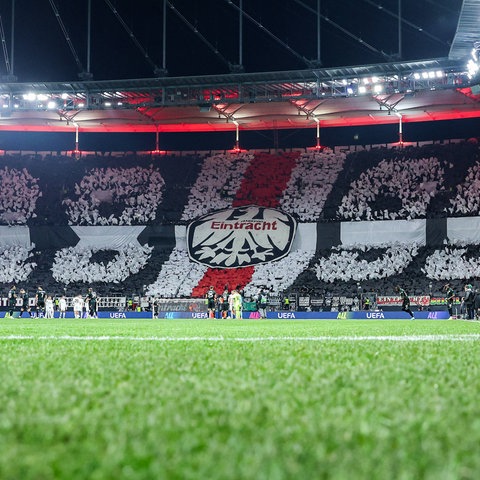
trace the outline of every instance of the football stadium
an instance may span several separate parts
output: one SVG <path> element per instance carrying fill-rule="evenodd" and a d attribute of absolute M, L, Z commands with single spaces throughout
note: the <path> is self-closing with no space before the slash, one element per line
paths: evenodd
<path fill-rule="evenodd" d="M 212 0 L 113 1 L 7 0 L 0 2 L 0 236 L 0 353 L 1 359 L 0 478 L 9 480 L 92 479 L 406 479 L 473 480 L 479 477 L 480 409 L 478 405 L 480 336 L 480 0 Z"/>

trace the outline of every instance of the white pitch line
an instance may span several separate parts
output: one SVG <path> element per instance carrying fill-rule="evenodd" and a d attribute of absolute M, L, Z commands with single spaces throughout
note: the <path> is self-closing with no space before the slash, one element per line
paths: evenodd
<path fill-rule="evenodd" d="M 111 336 L 107 335 L 91 336 L 51 335 L 8 335 L 0 336 L 0 341 L 25 340 L 56 341 L 123 341 L 146 342 L 252 342 L 274 342 L 278 341 L 311 342 L 346 342 L 369 341 L 400 342 L 424 342 L 455 341 L 459 342 L 480 340 L 480 334 L 456 334 L 450 335 L 446 334 L 418 335 L 364 336 L 309 336 L 305 337 L 289 336 L 247 337 L 225 337 L 221 336 L 207 337 L 198 336 L 186 337 L 158 336 L 141 337 L 133 336 Z"/>

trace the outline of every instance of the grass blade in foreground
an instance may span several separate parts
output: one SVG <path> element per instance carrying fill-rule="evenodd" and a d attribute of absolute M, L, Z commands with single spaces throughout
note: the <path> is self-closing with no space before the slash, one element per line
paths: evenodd
<path fill-rule="evenodd" d="M 3 407 L 0 417 L 0 478 L 5 479 L 122 479 L 180 478 L 184 479 L 391 478 L 474 479 L 480 469 L 479 457 L 473 454 L 480 442 L 480 413 L 476 396 L 480 386 L 478 371 L 480 325 L 472 322 L 444 322 L 242 321 L 11 321 L 0 322 L 1 400 Z"/>

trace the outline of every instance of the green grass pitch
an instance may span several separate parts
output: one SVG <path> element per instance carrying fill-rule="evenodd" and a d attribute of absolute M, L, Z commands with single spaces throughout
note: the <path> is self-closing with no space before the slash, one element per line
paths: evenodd
<path fill-rule="evenodd" d="M 4 480 L 200 479 L 205 480 L 246 479 L 252 480 L 315 479 L 393 479 L 460 480 L 480 478 L 480 323 L 460 321 L 372 321 L 100 320 L 49 320 L 1 319 L 0 326 L 0 478 Z"/>

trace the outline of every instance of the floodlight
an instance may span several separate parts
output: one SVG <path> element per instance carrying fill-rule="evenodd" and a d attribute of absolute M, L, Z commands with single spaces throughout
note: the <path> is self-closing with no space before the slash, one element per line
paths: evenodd
<path fill-rule="evenodd" d="M 374 86 L 374 92 L 378 94 L 379 92 L 380 94 L 383 90 L 383 86 L 380 84 L 378 84 Z"/>
<path fill-rule="evenodd" d="M 49 101 L 47 105 L 47 108 L 50 109 L 55 109 L 57 106 L 55 101 Z"/>
<path fill-rule="evenodd" d="M 31 92 L 23 95 L 23 99 L 27 101 L 35 101 L 36 99 L 36 94 Z"/>
<path fill-rule="evenodd" d="M 358 88 L 358 92 L 361 94 L 365 94 L 367 90 L 365 86 L 361 85 Z"/>
<path fill-rule="evenodd" d="M 421 77 L 421 75 L 420 74 L 416 72 L 415 74 L 414 72 L 414 76 L 413 74 L 415 80 L 419 80 Z"/>

